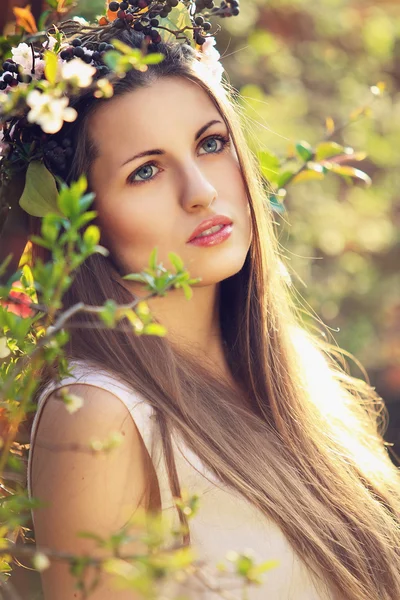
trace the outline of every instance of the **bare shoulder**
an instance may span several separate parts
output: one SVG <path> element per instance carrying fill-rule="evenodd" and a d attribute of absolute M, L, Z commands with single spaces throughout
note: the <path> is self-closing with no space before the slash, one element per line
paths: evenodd
<path fill-rule="evenodd" d="M 36 545 L 60 551 L 78 554 L 89 552 L 104 557 L 108 552 L 97 550 L 92 540 L 76 536 L 81 531 L 89 531 L 105 538 L 119 530 L 137 510 L 148 509 L 152 477 L 151 463 L 145 446 L 135 422 L 124 403 L 108 390 L 87 384 L 68 385 L 69 392 L 81 397 L 84 405 L 71 415 L 55 391 L 48 397 L 41 413 L 32 452 L 32 469 L 31 473 L 32 495 L 45 503 L 45 507 L 34 509 Z M 55 562 L 43 575 L 44 591 L 52 598 L 64 598 L 56 582 L 63 579 L 65 589 L 72 591 L 73 583 L 65 565 Z M 90 444 L 91 439 L 103 441 L 114 432 L 121 434 L 122 443 L 108 453 L 92 451 Z M 136 545 L 131 551 L 138 550 Z"/>

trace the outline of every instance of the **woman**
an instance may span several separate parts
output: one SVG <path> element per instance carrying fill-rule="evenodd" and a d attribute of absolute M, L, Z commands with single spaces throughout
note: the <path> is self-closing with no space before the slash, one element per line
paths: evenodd
<path fill-rule="evenodd" d="M 199 558 L 213 565 L 224 559 L 227 551 L 252 548 L 258 561 L 276 559 L 280 563 L 266 575 L 263 585 L 249 589 L 250 599 L 309 600 L 332 598 L 347 600 L 394 600 L 400 597 L 399 475 L 389 458 L 379 427 L 379 399 L 371 388 L 345 374 L 328 355 L 328 345 L 302 329 L 280 268 L 278 244 L 256 161 L 246 145 L 233 95 L 199 69 L 190 46 L 159 44 L 166 58 L 146 72 L 132 71 L 115 86 L 114 96 L 106 100 L 83 99 L 75 106 L 79 118 L 61 131 L 60 137 L 68 135 L 74 150 L 67 179 L 73 182 L 84 172 L 94 193 L 103 242 L 111 256 L 92 255 L 79 270 L 64 300 L 65 308 L 79 301 L 100 306 L 109 297 L 122 304 L 147 294 L 140 285 L 121 276 L 144 269 L 153 248 L 158 247 L 158 260 L 168 266 L 168 253 L 174 251 L 182 258 L 192 277 L 202 277 L 189 303 L 180 289 L 149 301 L 151 313 L 168 329 L 167 337 L 136 336 L 129 332 L 89 327 L 92 315 L 81 316 L 82 327 L 71 329 L 68 356 L 74 376 L 52 386 L 50 372 L 43 372 L 40 405 L 32 432 L 30 493 L 49 504 L 34 512 L 37 545 L 71 553 L 89 552 L 104 557 L 92 540 L 77 537 L 77 531 L 92 531 L 105 537 L 122 527 L 136 509 L 154 510 L 186 522 L 185 514 L 173 502 L 183 488 L 200 495 L 199 511 L 182 542 L 196 548 Z M 42 574 L 45 600 L 66 600 L 74 597 L 74 581 L 66 564 L 56 561 Z M 125 441 L 103 460 L 77 449 L 92 438 L 103 439 L 117 429 Z M 93 600 L 136 598 L 132 591 L 116 591 L 107 579 L 93 592 Z M 82 408 L 69 416 L 56 391 L 63 386 L 84 399 Z M 142 34 L 124 31 L 118 35 L 129 45 L 140 48 Z M 217 598 L 216 591 L 192 591 L 186 582 L 183 589 L 194 598 Z M 123 548 L 127 556 L 138 551 L 137 543 Z"/>

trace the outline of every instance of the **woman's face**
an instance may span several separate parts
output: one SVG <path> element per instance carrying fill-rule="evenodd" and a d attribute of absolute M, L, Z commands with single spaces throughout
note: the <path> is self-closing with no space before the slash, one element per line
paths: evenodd
<path fill-rule="evenodd" d="M 154 247 L 158 247 L 158 259 L 167 269 L 172 269 L 167 256 L 172 251 L 179 255 L 192 277 L 202 277 L 201 285 L 214 284 L 237 273 L 243 266 L 251 241 L 251 223 L 249 206 L 233 142 L 229 143 L 229 132 L 218 111 L 204 90 L 189 80 L 171 77 L 158 80 L 146 88 L 142 88 L 115 98 L 99 107 L 90 120 L 89 134 L 99 152 L 90 171 L 90 184 L 96 195 L 96 208 L 104 242 L 125 273 L 138 272 L 147 266 L 150 254 Z M 218 215 L 226 217 L 233 225 L 224 230 L 232 233 L 221 241 L 204 238 L 209 245 L 199 245 L 189 241 L 195 229 L 204 221 Z"/>

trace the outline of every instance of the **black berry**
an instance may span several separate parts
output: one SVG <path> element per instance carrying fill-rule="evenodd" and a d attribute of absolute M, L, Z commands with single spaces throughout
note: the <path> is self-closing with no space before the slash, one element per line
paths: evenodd
<path fill-rule="evenodd" d="M 105 42 L 101 42 L 99 45 L 98 51 L 101 52 L 105 51 L 108 44 Z"/>
<path fill-rule="evenodd" d="M 3 81 L 7 83 L 5 84 L 11 85 L 12 81 L 14 81 L 13 75 L 9 72 L 6 72 L 3 77 Z"/>
<path fill-rule="evenodd" d="M 82 44 L 82 40 L 79 38 L 75 38 L 72 42 L 72 46 L 77 47 L 81 46 Z"/>
<path fill-rule="evenodd" d="M 203 27 L 204 31 L 209 31 L 211 29 L 212 25 L 210 22 L 206 21 L 205 23 L 204 21 Z"/>
<path fill-rule="evenodd" d="M 127 10 L 128 6 L 129 6 L 128 2 L 124 1 L 123 1 L 121 2 L 120 3 L 120 9 L 123 10 Z"/>
<path fill-rule="evenodd" d="M 7 86 L 6 82 L 1 80 L 0 81 L 0 90 L 4 90 Z"/>
<path fill-rule="evenodd" d="M 74 52 L 74 56 L 77 57 L 82 58 L 85 54 L 84 49 L 80 46 L 76 47 L 75 46 Z"/>
<path fill-rule="evenodd" d="M 114 27 L 119 28 L 123 28 L 125 23 L 124 24 L 124 20 L 117 18 L 113 23 Z"/>
<path fill-rule="evenodd" d="M 92 57 L 93 61 L 97 61 L 96 62 L 100 61 L 101 57 L 100 52 L 98 51 L 94 51 Z"/>
<path fill-rule="evenodd" d="M 120 6 L 119 2 L 113 1 L 112 3 L 111 1 L 108 7 L 111 12 L 117 12 L 119 10 Z"/>

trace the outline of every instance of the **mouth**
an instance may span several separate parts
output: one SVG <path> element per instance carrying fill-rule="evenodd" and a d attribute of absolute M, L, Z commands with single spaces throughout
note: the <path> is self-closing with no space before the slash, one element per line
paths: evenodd
<path fill-rule="evenodd" d="M 221 243 L 227 239 L 231 235 L 233 228 L 233 223 L 229 223 L 225 224 L 216 225 L 205 230 L 196 236 L 189 240 L 190 244 L 198 246 L 213 246 Z"/>
<path fill-rule="evenodd" d="M 224 215 L 215 215 L 203 221 L 195 228 L 187 242 L 190 243 L 195 239 L 214 235 L 223 229 L 223 227 L 228 225 L 232 225 L 232 220 L 228 217 Z"/>

